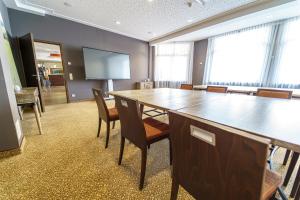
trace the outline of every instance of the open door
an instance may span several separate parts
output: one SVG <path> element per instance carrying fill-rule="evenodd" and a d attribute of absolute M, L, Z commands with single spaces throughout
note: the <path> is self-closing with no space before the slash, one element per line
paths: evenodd
<path fill-rule="evenodd" d="M 36 60 L 33 36 L 31 33 L 29 33 L 19 38 L 19 42 L 21 55 L 22 59 L 25 76 L 27 87 L 37 87 L 39 92 L 39 96 L 41 104 L 42 111 L 44 112 L 45 110 L 44 101 L 42 93 L 42 89 L 39 75 Z"/>

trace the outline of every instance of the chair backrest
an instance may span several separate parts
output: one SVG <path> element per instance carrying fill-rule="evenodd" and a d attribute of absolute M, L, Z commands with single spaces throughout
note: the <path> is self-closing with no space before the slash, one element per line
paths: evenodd
<path fill-rule="evenodd" d="M 101 90 L 99 89 L 92 88 L 92 91 L 95 98 L 97 104 L 99 117 L 103 120 L 107 122 L 109 117 L 108 114 L 108 110 L 107 106 L 103 97 L 103 94 Z"/>
<path fill-rule="evenodd" d="M 292 97 L 292 91 L 288 90 L 284 90 L 270 89 L 259 88 L 257 91 L 256 95 L 258 96 L 265 97 L 276 98 L 291 99 Z"/>
<path fill-rule="evenodd" d="M 143 121 L 142 120 L 142 115 L 137 101 L 123 97 L 115 96 L 116 107 L 118 111 L 121 125 L 121 135 L 130 141 L 137 146 L 141 148 L 145 147 L 146 143 L 146 134 Z"/>
<path fill-rule="evenodd" d="M 191 84 L 181 84 L 180 89 L 191 90 L 193 90 L 193 85 Z"/>
<path fill-rule="evenodd" d="M 220 86 L 207 86 L 207 91 L 210 92 L 223 93 L 227 93 L 228 87 Z"/>
<path fill-rule="evenodd" d="M 216 200 L 233 199 L 240 199 L 257 200 L 261 198 L 268 152 L 268 148 L 270 141 L 235 129 L 223 126 L 201 119 L 183 115 L 176 111 L 170 111 L 169 116 L 173 158 L 173 178 L 196 199 L 212 199 Z"/>

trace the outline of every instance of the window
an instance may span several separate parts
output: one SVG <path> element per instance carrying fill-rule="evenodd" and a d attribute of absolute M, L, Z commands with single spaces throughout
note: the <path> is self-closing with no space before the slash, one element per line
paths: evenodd
<path fill-rule="evenodd" d="M 299 57 L 300 47 L 300 19 L 290 21 L 283 25 L 282 35 L 277 46 L 277 52 L 275 58 L 274 67 L 275 72 L 273 76 L 273 86 L 278 87 L 299 87 L 300 83 L 300 61 Z"/>
<path fill-rule="evenodd" d="M 158 83 L 155 83 L 159 86 L 164 86 L 173 87 L 170 85 L 160 84 L 166 82 L 176 83 L 191 82 L 192 64 L 192 51 L 193 43 L 167 43 L 165 44 L 160 44 L 156 46 L 155 57 L 155 65 L 154 80 Z M 178 84 L 175 84 L 176 88 Z"/>
<path fill-rule="evenodd" d="M 239 32 L 236 32 L 222 36 L 217 37 L 210 39 L 210 49 L 208 62 L 210 66 L 207 72 L 207 82 L 210 84 L 224 84 L 247 85 L 258 85 L 263 80 L 265 67 L 268 60 L 267 58 L 270 46 L 271 25 L 256 28 Z"/>

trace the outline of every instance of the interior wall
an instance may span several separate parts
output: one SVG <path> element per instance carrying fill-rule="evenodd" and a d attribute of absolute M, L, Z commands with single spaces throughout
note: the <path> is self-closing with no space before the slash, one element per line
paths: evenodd
<path fill-rule="evenodd" d="M 10 71 L 10 67 L 7 55 L 5 52 L 7 47 L 3 44 L 4 40 L 1 38 L 0 45 L 0 120 L 0 151 L 4 151 L 17 148 L 19 147 L 22 141 L 23 137 L 22 131 L 21 131 L 19 118 L 17 108 L 16 100 L 14 92 L 14 87 Z M 1 0 L 0 2 L 0 13 L 3 19 L 4 25 L 8 35 L 10 35 L 11 31 L 9 20 L 7 12 L 7 9 Z M 1 30 L 1 37 L 3 36 Z"/>
<path fill-rule="evenodd" d="M 194 44 L 194 50 L 193 69 L 193 79 L 192 81 L 193 85 L 197 85 L 202 84 L 203 80 L 205 65 L 206 60 L 208 43 L 208 39 L 203 39 L 205 40 L 196 41 Z"/>
<path fill-rule="evenodd" d="M 96 87 L 104 89 L 107 87 L 106 81 L 94 80 L 85 80 L 85 76 L 83 58 L 82 47 L 87 47 L 129 54 L 131 59 L 131 80 L 114 80 L 114 89 L 116 90 L 135 89 L 135 83 L 148 78 L 148 58 L 149 44 L 146 42 L 117 34 L 85 25 L 71 21 L 51 16 L 41 16 L 10 9 L 8 11 L 11 24 L 11 29 L 13 37 L 19 37 L 29 32 L 33 33 L 34 38 L 38 40 L 44 40 L 62 43 L 63 59 L 64 63 L 65 75 L 69 92 L 69 97 L 70 101 L 84 100 L 93 98 L 91 88 Z M 70 80 L 69 73 L 72 73 L 74 80 Z M 66 64 L 71 61 L 71 65 Z M 72 98 L 72 94 L 77 95 Z"/>

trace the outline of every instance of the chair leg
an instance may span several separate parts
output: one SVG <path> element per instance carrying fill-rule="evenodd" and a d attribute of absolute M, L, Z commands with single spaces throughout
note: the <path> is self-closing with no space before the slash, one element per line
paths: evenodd
<path fill-rule="evenodd" d="M 173 176 L 172 181 L 171 196 L 170 200 L 171 199 L 172 200 L 176 200 L 177 198 L 179 188 L 179 184 L 178 183 Z"/>
<path fill-rule="evenodd" d="M 121 140 L 120 149 L 119 158 L 118 165 L 121 165 L 123 154 L 125 141 L 125 137 L 122 137 L 121 135 Z"/>
<path fill-rule="evenodd" d="M 142 104 L 140 104 L 140 109 L 141 115 L 143 115 L 144 107 L 144 105 Z"/>
<path fill-rule="evenodd" d="M 110 134 L 110 124 L 109 120 L 106 124 L 107 126 L 107 130 L 106 141 L 105 148 L 109 147 L 108 146 Z"/>
<path fill-rule="evenodd" d="M 295 152 L 292 154 L 292 158 L 289 165 L 286 175 L 284 179 L 283 186 L 287 186 L 293 171 L 297 162 L 299 157 L 299 153 Z"/>
<path fill-rule="evenodd" d="M 141 167 L 140 182 L 139 189 L 142 190 L 144 185 L 145 174 L 146 170 L 147 152 L 147 148 L 145 147 L 146 148 L 142 149 Z"/>
<path fill-rule="evenodd" d="M 101 129 L 101 126 L 102 120 L 103 119 L 99 118 L 98 126 L 97 137 L 99 137 Z"/>
<path fill-rule="evenodd" d="M 148 149 L 150 149 L 150 144 L 147 145 Z"/>
<path fill-rule="evenodd" d="M 291 151 L 292 150 L 286 150 L 285 157 L 284 158 L 283 165 L 286 165 L 290 155 Z"/>
<path fill-rule="evenodd" d="M 173 158 L 172 155 L 172 147 L 171 140 L 169 137 L 169 151 L 170 161 L 170 165 L 172 165 Z"/>
<path fill-rule="evenodd" d="M 300 188 L 298 186 L 297 190 L 294 200 L 299 200 L 300 198 Z"/>
<path fill-rule="evenodd" d="M 113 124 L 112 129 L 116 128 L 115 127 L 115 121 L 113 121 Z"/>
<path fill-rule="evenodd" d="M 298 187 L 299 189 L 300 181 L 300 167 L 299 167 L 294 181 L 292 189 L 290 195 L 291 198 L 294 198 L 296 194 Z"/>

